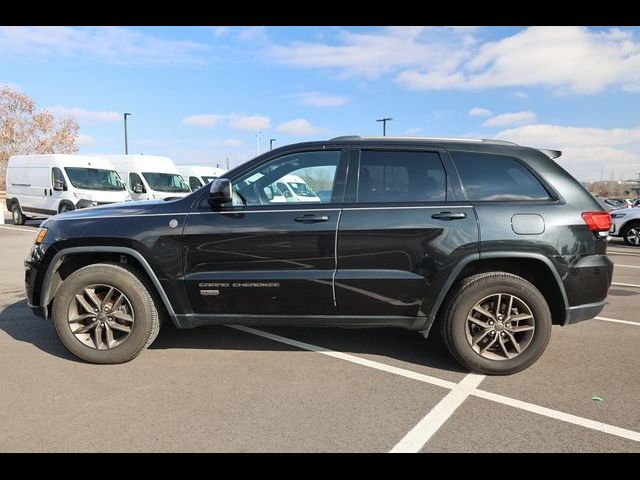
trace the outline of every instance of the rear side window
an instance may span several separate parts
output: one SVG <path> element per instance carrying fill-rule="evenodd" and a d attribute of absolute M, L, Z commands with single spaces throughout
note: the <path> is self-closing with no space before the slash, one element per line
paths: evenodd
<path fill-rule="evenodd" d="M 467 196 L 469 200 L 482 201 L 511 201 L 534 200 L 546 200 L 550 198 L 549 193 L 535 176 L 513 157 L 498 155 L 471 153 L 451 152 L 455 164 L 459 174 Z"/>
<path fill-rule="evenodd" d="M 361 154 L 358 187 L 358 203 L 387 202 L 413 202 L 444 201 L 446 196 L 446 177 L 444 169 L 438 154 L 434 152 L 392 151 L 369 151 L 363 150 Z"/>

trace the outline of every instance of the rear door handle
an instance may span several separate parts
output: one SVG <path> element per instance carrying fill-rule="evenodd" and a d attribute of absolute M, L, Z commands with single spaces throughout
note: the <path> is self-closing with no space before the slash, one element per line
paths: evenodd
<path fill-rule="evenodd" d="M 447 220 L 463 219 L 467 216 L 465 213 L 459 212 L 455 212 L 457 213 L 447 211 L 443 211 L 432 215 L 432 219 Z"/>
<path fill-rule="evenodd" d="M 313 214 L 309 214 L 302 216 L 294 218 L 296 222 L 306 223 L 310 223 L 325 222 L 329 220 L 329 217 L 325 215 L 318 216 Z"/>

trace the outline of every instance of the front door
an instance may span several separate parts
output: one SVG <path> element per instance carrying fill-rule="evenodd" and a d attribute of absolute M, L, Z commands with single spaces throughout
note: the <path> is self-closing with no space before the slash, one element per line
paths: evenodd
<path fill-rule="evenodd" d="M 330 315 L 336 313 L 332 283 L 335 270 L 336 234 L 342 199 L 346 166 L 346 154 L 340 150 L 317 150 L 284 154 L 239 173 L 232 181 L 234 204 L 213 210 L 205 194 L 188 216 L 184 230 L 185 286 L 194 314 L 210 314 Z M 291 183 L 301 194 L 296 197 L 296 202 L 284 202 L 278 183 Z"/>
<path fill-rule="evenodd" d="M 445 151 L 381 149 L 364 149 L 353 153 L 355 168 L 350 167 L 348 186 L 338 234 L 338 268 L 335 279 L 336 302 L 339 314 L 403 317 L 423 317 L 428 315 L 449 274 L 460 258 L 478 250 L 478 232 L 474 210 L 468 201 L 456 201 L 452 186 L 459 182 Z"/>

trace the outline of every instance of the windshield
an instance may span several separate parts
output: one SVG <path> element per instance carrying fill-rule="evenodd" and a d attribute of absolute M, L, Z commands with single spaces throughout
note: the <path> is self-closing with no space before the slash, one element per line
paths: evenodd
<path fill-rule="evenodd" d="M 104 190 L 121 191 L 125 190 L 125 186 L 116 172 L 112 170 L 78 167 L 64 167 L 70 182 L 75 188 L 91 190 Z"/>
<path fill-rule="evenodd" d="M 304 197 L 316 197 L 316 195 L 306 183 L 292 182 L 287 182 L 296 195 Z"/>
<path fill-rule="evenodd" d="M 216 179 L 218 177 L 212 176 L 202 176 L 203 181 L 206 183 L 208 183 Z"/>
<path fill-rule="evenodd" d="M 145 172 L 144 172 L 143 175 L 151 189 L 162 192 L 172 192 L 176 193 L 181 192 L 190 192 L 190 189 L 179 174 Z"/>

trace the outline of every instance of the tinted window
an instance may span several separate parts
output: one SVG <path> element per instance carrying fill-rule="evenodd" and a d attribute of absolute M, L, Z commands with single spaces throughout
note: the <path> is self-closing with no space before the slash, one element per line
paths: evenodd
<path fill-rule="evenodd" d="M 302 152 L 279 157 L 249 172 L 233 182 L 234 198 L 234 205 L 268 205 L 286 202 L 305 203 L 330 203 L 332 196 L 319 196 L 317 192 L 333 191 L 337 167 L 341 155 L 341 151 L 317 151 L 313 152 Z"/>
<path fill-rule="evenodd" d="M 362 151 L 361 156 L 358 189 L 358 202 L 362 203 L 379 202 L 403 202 L 444 201 L 446 196 L 446 176 L 438 154 L 434 152 L 370 151 Z"/>
<path fill-rule="evenodd" d="M 472 200 L 506 201 L 511 200 L 544 200 L 549 199 L 549 194 L 536 177 L 514 158 L 505 156 L 484 154 L 452 152 L 452 156 L 460 176 L 468 198 Z"/>

